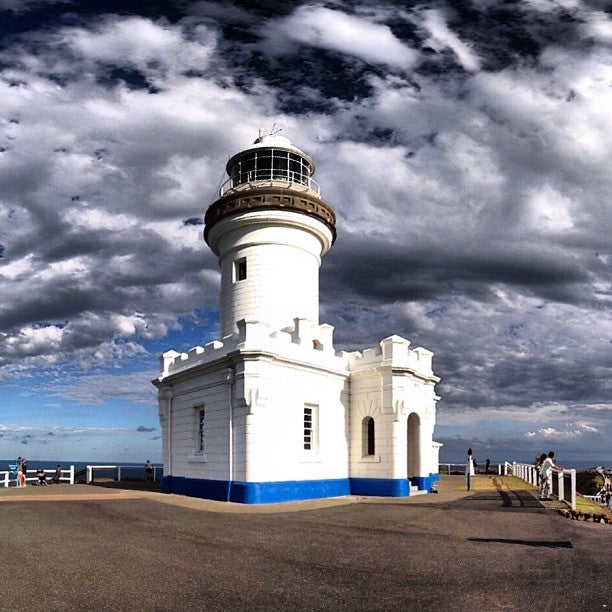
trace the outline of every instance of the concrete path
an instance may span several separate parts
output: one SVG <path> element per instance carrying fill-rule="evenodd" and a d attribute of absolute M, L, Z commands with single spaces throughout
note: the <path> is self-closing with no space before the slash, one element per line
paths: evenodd
<path fill-rule="evenodd" d="M 608 525 L 570 521 L 538 503 L 527 486 L 510 478 L 476 476 L 472 492 L 464 491 L 464 478 L 444 476 L 438 494 L 401 499 L 346 498 L 265 506 L 246 506 L 164 495 L 156 492 L 83 485 L 62 485 L 0 490 L 0 519 L 6 527 L 0 557 L 0 568 L 6 578 L 0 610 L 186 610 L 435 610 L 439 611 L 552 610 L 592 611 L 612 609 L 610 588 L 612 528 Z"/>

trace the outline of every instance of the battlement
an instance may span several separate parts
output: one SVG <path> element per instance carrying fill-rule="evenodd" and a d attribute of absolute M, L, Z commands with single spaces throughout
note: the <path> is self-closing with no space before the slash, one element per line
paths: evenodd
<path fill-rule="evenodd" d="M 237 322 L 238 333 L 213 341 L 202 346 L 198 345 L 185 352 L 179 352 L 171 349 L 163 353 L 160 359 L 160 380 L 170 375 L 187 370 L 195 366 L 219 359 L 234 351 L 248 352 L 253 351 L 274 353 L 298 362 L 304 362 L 319 366 L 327 367 L 335 371 L 346 368 L 346 353 L 336 353 L 333 344 L 333 326 L 327 324 L 315 325 L 305 318 L 295 318 L 293 326 L 272 332 L 266 323 L 243 319 Z"/>
<path fill-rule="evenodd" d="M 393 368 L 411 370 L 421 376 L 431 379 L 435 379 L 432 368 L 432 352 L 421 347 L 409 349 L 410 341 L 398 335 L 392 335 L 380 341 L 378 347 L 368 348 L 360 352 L 354 352 L 349 354 L 348 366 L 351 372 L 385 366 Z"/>

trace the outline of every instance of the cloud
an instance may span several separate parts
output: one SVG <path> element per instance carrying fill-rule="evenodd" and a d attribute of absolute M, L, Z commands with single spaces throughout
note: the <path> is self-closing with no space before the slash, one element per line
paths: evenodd
<path fill-rule="evenodd" d="M 155 392 L 150 382 L 156 373 L 152 371 L 137 371 L 128 373 L 124 372 L 113 374 L 94 373 L 85 375 L 61 377 L 51 381 L 44 386 L 44 392 L 50 397 L 78 402 L 83 405 L 99 405 L 110 399 L 119 399 L 149 406 L 155 405 Z M 122 360 L 126 357 L 117 355 L 116 361 Z"/>
<path fill-rule="evenodd" d="M 137 432 L 144 432 L 146 433 L 156 431 L 157 428 L 148 428 L 144 426 L 140 425 L 142 426 L 138 426 L 136 429 Z"/>
<path fill-rule="evenodd" d="M 398 39 L 387 25 L 373 22 L 369 17 L 362 17 L 316 5 L 300 6 L 290 15 L 268 23 L 262 29 L 265 49 L 269 53 L 281 55 L 294 51 L 295 44 L 317 47 L 356 58 L 364 62 L 383 65 L 393 69 L 405 71 L 413 67 L 417 58 L 416 52 Z"/>
<path fill-rule="evenodd" d="M 450 30 L 443 14 L 439 10 L 434 9 L 425 11 L 423 18 L 423 27 L 429 32 L 429 37 L 425 42 L 425 44 L 437 51 L 447 48 L 451 49 L 464 69 L 470 72 L 477 71 L 480 67 L 480 60 L 471 48 L 469 44 L 464 43 L 457 35 Z"/>

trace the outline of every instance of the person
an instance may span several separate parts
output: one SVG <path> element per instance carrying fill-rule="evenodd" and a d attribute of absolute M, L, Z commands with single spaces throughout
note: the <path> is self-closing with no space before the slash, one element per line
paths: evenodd
<path fill-rule="evenodd" d="M 465 471 L 467 488 L 467 492 L 471 490 L 471 478 L 475 475 L 474 466 L 473 453 L 470 447 L 467 452 L 467 459 Z"/>
<path fill-rule="evenodd" d="M 55 484 L 59 484 L 61 476 L 61 466 L 59 463 L 56 467 L 55 471 L 52 478 L 52 482 Z"/>
<path fill-rule="evenodd" d="M 20 467 L 22 476 L 21 477 L 21 485 L 19 486 L 26 487 L 27 483 L 26 478 L 27 480 L 27 472 L 28 468 L 26 460 L 26 458 L 21 458 L 21 460 Z"/>
<path fill-rule="evenodd" d="M 535 464 L 537 479 L 539 496 L 541 499 L 544 495 L 544 479 L 542 475 L 542 465 L 546 458 L 546 453 L 542 453 L 536 460 Z"/>
<path fill-rule="evenodd" d="M 491 463 L 489 458 L 488 457 L 485 461 L 485 474 L 488 474 L 489 472 L 490 463 Z"/>
<path fill-rule="evenodd" d="M 145 480 L 148 481 L 153 481 L 153 467 L 150 460 L 147 460 L 145 466 Z"/>
<path fill-rule="evenodd" d="M 553 472 L 557 472 L 561 470 L 554 462 L 554 452 L 550 451 L 542 463 L 540 473 L 542 482 L 540 496 L 540 501 L 551 501 L 552 487 L 552 476 Z"/>
<path fill-rule="evenodd" d="M 20 455 L 17 459 L 16 463 L 17 477 L 17 487 L 22 487 L 23 485 L 22 459 Z"/>
<path fill-rule="evenodd" d="M 45 471 L 41 468 L 37 468 L 36 475 L 38 479 L 38 485 L 42 485 L 46 486 L 47 484 L 46 479 L 46 475 Z"/>

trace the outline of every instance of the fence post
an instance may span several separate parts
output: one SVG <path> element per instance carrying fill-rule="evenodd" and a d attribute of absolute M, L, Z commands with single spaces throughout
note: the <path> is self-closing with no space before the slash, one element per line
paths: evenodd
<path fill-rule="evenodd" d="M 88 465 L 86 467 L 87 471 L 87 475 L 86 480 L 87 484 L 90 484 L 93 480 L 93 471 L 92 466 Z"/>
<path fill-rule="evenodd" d="M 571 468 L 570 473 L 570 493 L 571 509 L 574 510 L 576 509 L 576 470 Z"/>
<path fill-rule="evenodd" d="M 121 468 L 119 465 L 117 468 L 117 481 L 120 482 L 121 480 Z"/>
<path fill-rule="evenodd" d="M 73 465 L 70 466 L 69 475 L 69 483 L 72 485 L 74 485 L 75 479 L 75 466 Z"/>
<path fill-rule="evenodd" d="M 562 470 L 558 472 L 558 497 L 559 501 L 564 501 L 564 474 L 563 470 Z"/>

